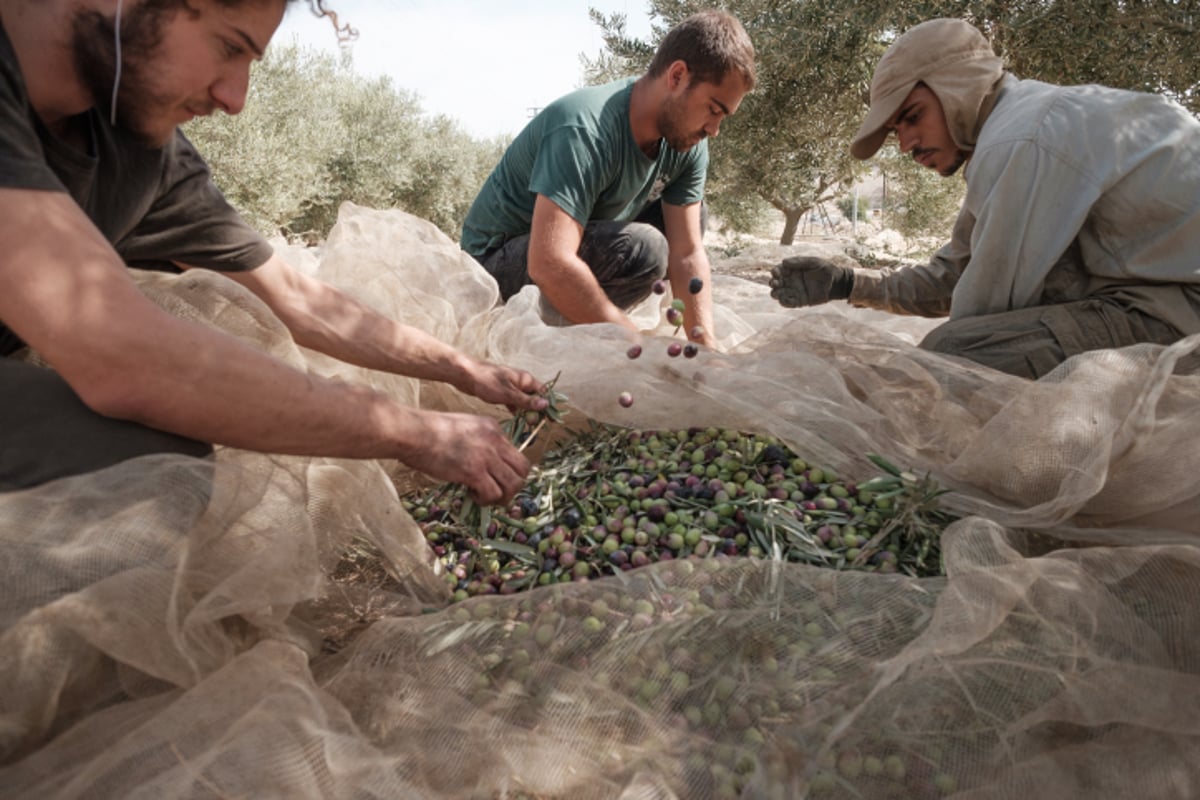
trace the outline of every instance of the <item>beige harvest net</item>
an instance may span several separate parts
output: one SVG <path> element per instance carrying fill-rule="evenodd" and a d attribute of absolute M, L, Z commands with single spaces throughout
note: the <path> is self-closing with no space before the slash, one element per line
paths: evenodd
<path fill-rule="evenodd" d="M 723 351 L 670 360 L 651 338 L 642 359 L 628 360 L 625 341 L 609 328 L 547 326 L 532 288 L 501 306 L 493 282 L 433 226 L 406 215 L 347 206 L 319 259 L 300 251 L 288 256 L 386 313 L 434 333 L 470 352 L 529 369 L 569 397 L 571 416 L 645 429 L 714 426 L 775 435 L 797 452 L 847 474 L 868 474 L 867 453 L 881 453 L 952 488 L 943 503 L 961 517 L 943 536 L 946 577 L 918 579 L 744 558 L 665 562 L 607 578 L 449 604 L 449 589 L 395 487 L 421 482 L 397 464 L 264 456 L 222 448 L 212 462 L 153 456 L 0 498 L 0 794 L 14 798 L 1031 798 L 1200 796 L 1200 496 L 1200 378 L 1172 374 L 1200 340 L 1088 354 L 1034 384 L 921 351 L 912 345 L 930 323 L 834 307 L 783 311 L 759 284 L 719 275 L 714 279 Z M 504 414 L 443 387 L 346 368 L 298 349 L 259 303 L 217 275 L 197 271 L 181 277 L 142 275 L 144 291 L 175 313 L 211 322 L 312 371 L 369 381 L 412 404 Z M 341 555 L 355 541 L 379 550 L 395 578 L 386 591 L 332 582 Z M 668 337 L 655 296 L 635 316 L 656 337 Z M 359 625 L 337 653 L 321 646 L 331 625 Z M 615 402 L 624 389 L 638 398 L 630 409 Z"/>

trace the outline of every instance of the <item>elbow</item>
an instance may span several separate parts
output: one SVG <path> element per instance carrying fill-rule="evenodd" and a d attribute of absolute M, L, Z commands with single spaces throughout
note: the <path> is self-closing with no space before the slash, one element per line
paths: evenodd
<path fill-rule="evenodd" d="M 553 267 L 549 259 L 541 254 L 535 255 L 531 250 L 527 262 L 527 276 L 529 281 L 539 287 L 539 289 L 545 285 L 553 271 Z"/>
<path fill-rule="evenodd" d="M 97 414 L 110 418 L 146 424 L 151 422 L 151 410 L 144 393 L 129 381 L 114 379 L 109 376 L 86 375 L 67 379 L 71 388 L 86 407 Z"/>

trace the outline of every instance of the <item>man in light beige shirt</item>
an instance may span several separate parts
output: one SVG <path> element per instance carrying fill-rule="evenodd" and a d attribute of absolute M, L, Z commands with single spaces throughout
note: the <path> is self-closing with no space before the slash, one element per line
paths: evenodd
<path fill-rule="evenodd" d="M 806 306 L 837 299 L 894 313 L 950 317 L 920 343 L 925 349 L 964 357 L 1008 373 L 1039 378 L 1076 353 L 1146 342 L 1167 344 L 1200 331 L 1200 123 L 1180 105 L 1160 95 L 1118 90 L 1096 85 L 1064 87 L 1013 77 L 978 29 L 958 19 L 925 21 L 899 37 L 882 57 L 872 81 L 870 109 L 851 146 L 853 156 L 869 159 L 892 133 L 902 151 L 945 177 L 963 170 L 968 192 L 949 242 L 925 264 L 879 271 L 837 266 L 818 258 L 787 259 L 773 270 L 772 295 L 786 307 Z"/>

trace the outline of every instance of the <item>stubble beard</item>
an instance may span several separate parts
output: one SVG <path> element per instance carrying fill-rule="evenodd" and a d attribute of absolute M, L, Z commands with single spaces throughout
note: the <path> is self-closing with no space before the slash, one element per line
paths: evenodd
<path fill-rule="evenodd" d="M 938 173 L 944 177 L 949 177 L 954 175 L 963 165 L 967 161 L 968 154 L 966 151 L 958 150 L 956 156 L 956 160 L 949 166 Z"/>
<path fill-rule="evenodd" d="M 178 3 L 168 0 L 151 0 L 126 10 L 121 19 L 121 72 L 116 105 L 116 126 L 129 133 L 144 146 L 155 148 L 165 146 L 174 132 L 174 125 L 167 131 L 155 128 L 154 121 L 171 103 L 157 88 L 150 76 L 154 59 L 162 40 L 162 25 L 169 14 L 177 10 Z M 111 118 L 113 85 L 116 78 L 116 55 L 114 43 L 114 19 L 96 11 L 78 10 L 72 22 L 72 48 L 76 72 L 90 93 L 97 110 L 107 118 Z"/>
<path fill-rule="evenodd" d="M 670 147 L 680 153 L 685 153 L 705 138 L 703 132 L 685 131 L 679 121 L 685 116 L 684 112 L 688 95 L 691 90 L 690 86 L 679 98 L 668 98 L 659 109 L 657 124 L 660 134 Z"/>

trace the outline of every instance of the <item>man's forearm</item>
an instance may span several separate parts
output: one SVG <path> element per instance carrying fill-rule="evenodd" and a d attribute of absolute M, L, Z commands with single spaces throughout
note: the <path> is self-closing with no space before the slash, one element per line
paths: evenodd
<path fill-rule="evenodd" d="M 127 331 L 119 331 L 109 346 L 123 350 L 97 353 L 108 369 L 64 375 L 93 409 L 105 415 L 126 419 L 199 440 L 268 453 L 355 458 L 393 458 L 440 480 L 465 483 L 480 503 L 504 502 L 522 485 L 529 462 L 515 449 L 492 418 L 475 415 L 444 413 L 409 407 L 370 387 L 320 377 L 293 367 L 218 330 L 182 320 L 159 318 L 152 327 L 159 334 L 139 348 Z"/>
<path fill-rule="evenodd" d="M 469 383 L 472 360 L 450 345 L 419 329 L 388 318 L 337 288 L 292 269 L 276 256 L 253 272 L 226 274 L 259 296 L 283 322 L 298 344 L 355 366 L 429 380 L 442 381 L 463 389 Z"/>
<path fill-rule="evenodd" d="M 930 317 L 943 317 L 948 315 L 953 288 L 953 283 L 944 282 L 931 273 L 928 266 L 919 266 L 879 269 L 855 269 L 853 285 L 848 302 L 856 306 L 878 309 L 892 313 Z"/>
<path fill-rule="evenodd" d="M 111 331 L 111 344 L 92 354 L 93 362 L 105 368 L 60 370 L 86 403 L 99 413 L 208 442 L 264 452 L 368 458 L 373 457 L 400 458 L 420 445 L 420 424 L 413 412 L 368 387 L 322 378 L 291 366 L 223 332 L 161 313 L 147 315 L 157 335 L 139 343 L 135 332 Z"/>
<path fill-rule="evenodd" d="M 716 343 L 716 334 L 714 322 L 711 267 L 705 253 L 701 251 L 686 257 L 672 256 L 667 270 L 673 296 L 683 299 L 685 305 L 684 314 L 684 331 L 688 339 L 712 348 Z M 694 285 L 699 291 L 692 292 Z"/>
<path fill-rule="evenodd" d="M 585 262 L 577 256 L 562 257 L 536 256 L 531 253 L 530 276 L 547 300 L 569 321 L 575 324 L 598 323 L 613 323 L 636 331 L 636 327 L 624 311 L 611 301 Z"/>

